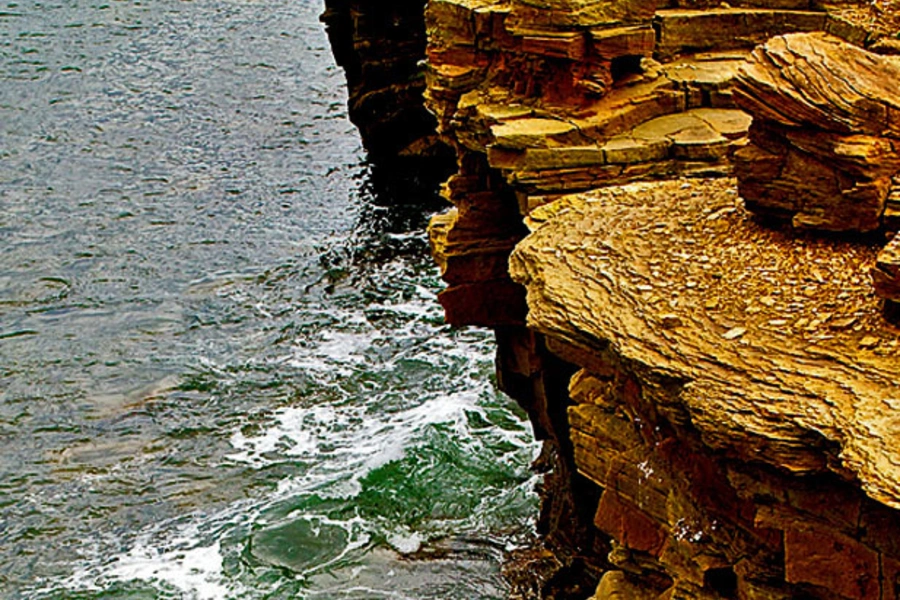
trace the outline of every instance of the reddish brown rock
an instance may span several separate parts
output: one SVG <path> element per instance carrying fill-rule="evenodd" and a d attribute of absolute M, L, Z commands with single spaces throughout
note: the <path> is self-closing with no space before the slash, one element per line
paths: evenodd
<path fill-rule="evenodd" d="M 847 135 L 790 128 L 755 120 L 750 130 L 751 144 L 737 151 L 734 156 L 735 168 L 740 193 L 752 211 L 779 217 L 790 217 L 795 227 L 836 231 L 871 231 L 880 228 L 892 177 L 900 168 L 900 146 L 885 138 L 859 135 Z"/>
<path fill-rule="evenodd" d="M 618 496 L 615 491 L 606 490 L 601 497 L 594 522 L 598 529 L 612 536 L 627 548 L 658 556 L 662 549 L 666 537 L 660 525 L 635 505 Z"/>
<path fill-rule="evenodd" d="M 881 571 L 882 573 L 882 600 L 900 600 L 900 561 L 885 557 L 882 557 Z"/>
<path fill-rule="evenodd" d="M 507 280 L 501 279 L 469 284 L 451 286 L 439 293 L 438 298 L 444 310 L 447 322 L 460 326 L 473 325 L 487 327 L 497 327 L 522 325 L 526 310 L 522 289 Z"/>
<path fill-rule="evenodd" d="M 879 566 L 879 557 L 877 553 L 851 538 L 833 532 L 811 529 L 804 530 L 789 528 L 784 533 L 785 559 L 785 577 L 788 582 L 810 584 L 831 592 L 842 598 L 850 598 L 856 600 L 866 600 L 880 597 Z"/>

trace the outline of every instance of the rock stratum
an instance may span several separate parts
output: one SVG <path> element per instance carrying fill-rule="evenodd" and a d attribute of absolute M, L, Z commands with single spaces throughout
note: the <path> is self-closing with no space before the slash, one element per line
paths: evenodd
<path fill-rule="evenodd" d="M 412 161 L 420 169 L 449 160 L 452 155 L 435 131 L 435 117 L 425 109 L 422 98 L 425 87 L 424 74 L 418 62 L 424 57 L 426 41 L 424 22 L 424 0 L 395 0 L 380 3 L 363 0 L 325 0 L 325 11 L 322 16 L 336 61 L 345 71 L 348 86 L 350 119 L 359 129 L 370 158 L 374 163 L 390 163 L 400 168 Z"/>
<path fill-rule="evenodd" d="M 510 568 L 514 598 L 673 599 L 900 599 L 900 345 L 900 237 L 900 13 L 890 1 L 867 4 L 789 0 L 429 0 L 425 7 L 425 100 L 441 140 L 455 151 L 458 169 L 442 189 L 453 208 L 431 220 L 430 241 L 448 288 L 439 296 L 450 324 L 490 326 L 497 332 L 499 385 L 527 410 L 545 450 L 535 465 L 546 473 L 541 489 L 540 547 L 518 553 Z"/>

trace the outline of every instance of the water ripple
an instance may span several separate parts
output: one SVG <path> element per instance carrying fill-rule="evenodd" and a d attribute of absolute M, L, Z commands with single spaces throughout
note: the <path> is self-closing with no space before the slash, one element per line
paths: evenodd
<path fill-rule="evenodd" d="M 498 558 L 514 532 L 526 529 L 533 503 L 527 466 L 534 450 L 523 415 L 491 388 L 491 337 L 484 331 L 455 332 L 443 327 L 435 296 L 440 285 L 425 252 L 422 207 L 434 199 L 408 187 L 389 201 L 379 197 L 385 175 L 367 164 L 357 134 L 347 119 L 343 73 L 333 64 L 319 18 L 320 2 L 220 0 L 119 2 L 19 0 L 0 10 L 0 439 L 0 561 L 0 596 L 7 598 L 136 598 L 389 597 L 444 598 L 501 597 Z"/>

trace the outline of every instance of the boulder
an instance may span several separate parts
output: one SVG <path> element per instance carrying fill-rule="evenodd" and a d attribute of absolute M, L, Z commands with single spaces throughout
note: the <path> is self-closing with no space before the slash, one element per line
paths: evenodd
<path fill-rule="evenodd" d="M 879 228 L 894 175 L 900 171 L 900 95 L 895 84 L 900 78 L 900 60 L 874 54 L 824 33 L 779 36 L 756 48 L 737 74 L 734 93 L 736 103 L 753 116 L 749 145 L 735 154 L 735 169 L 741 195 L 751 210 L 764 214 L 791 218 L 796 227 L 836 231 L 869 231 Z"/>

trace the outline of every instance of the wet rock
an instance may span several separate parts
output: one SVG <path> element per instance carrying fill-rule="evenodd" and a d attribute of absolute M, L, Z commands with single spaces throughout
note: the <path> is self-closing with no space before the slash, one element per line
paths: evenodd
<path fill-rule="evenodd" d="M 430 160 L 437 169 L 452 163 L 452 152 L 435 133 L 436 121 L 423 105 L 425 82 L 420 64 L 425 55 L 424 0 L 406 0 L 399 2 L 378 3 L 365 0 L 328 0 L 322 16 L 336 61 L 346 72 L 349 95 L 349 115 L 354 124 L 359 128 L 363 142 L 374 161 L 391 162 L 399 158 L 419 161 Z"/>

